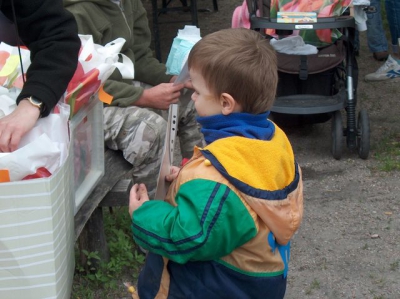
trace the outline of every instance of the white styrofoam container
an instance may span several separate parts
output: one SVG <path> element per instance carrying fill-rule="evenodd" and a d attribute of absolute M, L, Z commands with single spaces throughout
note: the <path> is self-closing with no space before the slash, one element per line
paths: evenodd
<path fill-rule="evenodd" d="M 76 214 L 104 174 L 104 140 L 103 117 L 103 103 L 99 100 L 97 96 L 93 96 L 87 105 L 82 108 L 74 115 L 70 121 L 70 128 L 72 144 L 74 188 L 75 192 L 75 208 L 74 215 Z"/>

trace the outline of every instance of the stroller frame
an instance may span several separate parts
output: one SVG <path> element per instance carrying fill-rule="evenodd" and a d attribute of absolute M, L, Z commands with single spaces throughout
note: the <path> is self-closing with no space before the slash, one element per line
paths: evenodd
<path fill-rule="evenodd" d="M 356 91 L 354 87 L 354 71 L 353 58 L 355 63 L 354 52 L 352 46 L 346 46 L 345 64 L 346 68 L 346 79 L 345 86 L 339 89 L 337 93 L 331 96 L 310 94 L 299 94 L 283 96 L 277 96 L 271 111 L 274 112 L 287 114 L 306 115 L 325 113 L 332 113 L 331 138 L 331 152 L 334 158 L 340 160 L 342 153 L 342 137 L 346 137 L 347 147 L 352 150 L 356 149 L 360 158 L 367 159 L 369 154 L 370 146 L 370 127 L 368 113 L 363 108 L 359 113 L 356 121 Z M 344 40 L 351 41 L 355 36 L 349 32 L 355 28 L 355 22 L 354 17 L 347 15 L 319 18 L 317 18 L 317 22 L 307 23 L 278 23 L 276 18 L 257 16 L 256 12 L 258 7 L 262 8 L 262 3 L 258 6 L 257 0 L 249 0 L 248 4 L 250 16 L 250 29 L 260 32 L 263 29 L 274 29 L 286 32 L 296 30 L 341 29 Z M 341 109 L 345 109 L 347 113 L 347 127 L 343 128 Z"/>

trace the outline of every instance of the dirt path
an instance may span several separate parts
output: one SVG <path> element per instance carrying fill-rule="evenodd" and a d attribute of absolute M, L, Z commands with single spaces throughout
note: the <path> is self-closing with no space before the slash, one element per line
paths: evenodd
<path fill-rule="evenodd" d="M 312 126 L 286 129 L 288 136 L 292 143 L 298 161 L 304 172 L 304 193 L 305 203 L 304 220 L 300 229 L 293 239 L 287 294 L 286 299 L 319 298 L 348 298 L 393 299 L 400 298 L 400 182 L 400 174 L 396 172 L 385 173 L 377 171 L 378 162 L 374 156 L 377 147 L 382 138 L 390 133 L 400 133 L 400 86 L 399 82 L 366 83 L 362 80 L 365 74 L 376 70 L 382 64 L 374 61 L 366 46 L 365 33 L 361 33 L 362 47 L 358 61 L 360 73 L 358 92 L 358 109 L 365 108 L 369 114 L 371 126 L 371 151 L 369 160 L 361 160 L 357 154 L 344 148 L 342 159 L 338 161 L 333 159 L 330 153 L 330 122 Z M 219 0 L 219 12 L 199 13 L 199 24 L 202 35 L 224 28 L 230 27 L 231 16 L 234 8 L 242 3 L 240 1 Z M 183 28 L 183 24 L 168 24 L 161 32 L 163 55 L 165 59 L 177 30 Z M 212 8 L 212 0 L 198 0 L 198 8 Z"/>

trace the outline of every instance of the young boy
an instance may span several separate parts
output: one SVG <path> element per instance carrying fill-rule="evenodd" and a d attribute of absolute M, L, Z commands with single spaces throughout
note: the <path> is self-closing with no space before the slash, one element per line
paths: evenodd
<path fill-rule="evenodd" d="M 138 281 L 138 290 L 140 299 L 155 298 L 225 298 L 229 299 L 284 298 L 290 250 L 290 240 L 300 225 L 303 211 L 303 192 L 300 168 L 295 161 L 291 145 L 283 131 L 266 118 L 274 101 L 278 78 L 276 57 L 273 49 L 258 32 L 246 29 L 225 29 L 206 36 L 193 47 L 188 59 L 189 72 L 195 92 L 192 96 L 207 145 L 204 149 L 196 148 L 193 157 L 179 171 L 171 175 L 169 179 L 176 177 L 172 183 L 165 200 L 148 200 L 146 188 L 143 184 L 132 186 L 129 209 L 132 218 L 133 237 L 137 244 L 149 251 L 145 264 Z"/>

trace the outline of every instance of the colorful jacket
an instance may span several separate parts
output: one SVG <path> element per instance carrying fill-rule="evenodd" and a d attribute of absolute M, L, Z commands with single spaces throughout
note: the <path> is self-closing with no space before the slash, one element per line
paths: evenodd
<path fill-rule="evenodd" d="M 154 86 L 163 83 L 169 82 L 172 76 L 166 74 L 166 67 L 155 58 L 150 47 L 151 39 L 151 34 L 148 23 L 147 13 L 140 0 L 121 0 L 120 6 L 114 3 L 110 0 L 64 0 L 64 5 L 75 17 L 78 24 L 79 33 L 92 35 L 95 43 L 104 45 L 120 37 L 126 40 L 121 52 L 130 58 L 134 64 L 135 76 L 135 80 L 149 84 Z M 144 88 L 133 86 L 131 80 L 123 80 L 117 69 L 106 82 L 104 86 L 105 91 L 114 97 L 112 104 L 124 107 L 132 105 L 140 98 Z"/>
<path fill-rule="evenodd" d="M 276 125 L 269 141 L 235 135 L 238 130 L 247 131 L 238 125 L 222 138 L 218 138 L 203 149 L 196 148 L 192 158 L 180 171 L 170 188 L 165 201 L 154 200 L 145 203 L 133 213 L 132 228 L 135 241 L 141 246 L 149 250 L 145 266 L 139 277 L 138 288 L 140 298 L 236 298 L 240 299 L 273 298 L 283 298 L 285 292 L 290 248 L 290 240 L 300 225 L 303 211 L 303 193 L 301 171 L 295 160 L 291 146 L 285 134 Z M 206 138 L 210 131 L 204 130 Z"/>
<path fill-rule="evenodd" d="M 70 13 L 63 8 L 61 1 L 49 0 L 0 0 L 0 10 L 9 20 L 17 24 L 19 36 L 23 44 L 29 48 L 31 55 L 31 64 L 27 71 L 26 76 L 27 80 L 22 90 L 17 99 L 18 104 L 22 98 L 33 96 L 43 102 L 45 107 L 42 116 L 47 116 L 63 95 L 74 73 L 77 66 L 79 47 L 80 49 L 80 41 L 77 34 L 77 27 L 73 17 Z M 15 11 L 15 21 L 12 12 L 12 3 L 14 3 Z"/>

